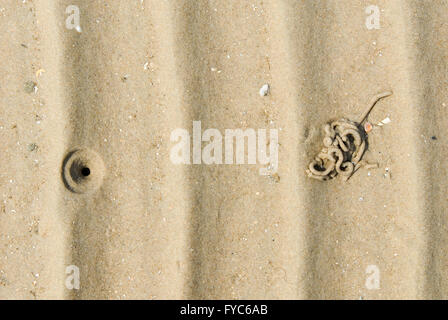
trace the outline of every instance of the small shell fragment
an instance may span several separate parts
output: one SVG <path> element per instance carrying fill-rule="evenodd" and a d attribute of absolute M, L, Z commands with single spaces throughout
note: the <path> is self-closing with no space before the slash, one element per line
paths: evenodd
<path fill-rule="evenodd" d="M 36 78 L 40 78 L 39 77 L 41 74 L 46 72 L 46 70 L 41 68 L 42 69 L 37 70 L 36 73 Z"/>
<path fill-rule="evenodd" d="M 386 118 L 382 120 L 382 121 L 377 124 L 378 126 L 382 126 L 391 122 L 391 119 L 388 117 L 386 117 Z"/>
<path fill-rule="evenodd" d="M 260 88 L 259 92 L 260 96 L 267 96 L 269 92 L 270 86 L 269 88 L 269 84 L 265 84 Z"/>

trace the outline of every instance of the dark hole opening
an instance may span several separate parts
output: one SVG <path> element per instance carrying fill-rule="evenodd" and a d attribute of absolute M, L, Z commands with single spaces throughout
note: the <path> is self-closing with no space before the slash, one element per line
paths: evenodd
<path fill-rule="evenodd" d="M 86 167 L 83 167 L 81 170 L 81 174 L 85 177 L 89 176 L 90 174 L 90 169 Z"/>

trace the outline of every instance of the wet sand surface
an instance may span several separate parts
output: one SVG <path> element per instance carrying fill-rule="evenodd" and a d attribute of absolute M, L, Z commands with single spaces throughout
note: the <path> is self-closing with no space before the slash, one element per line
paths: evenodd
<path fill-rule="evenodd" d="M 218 0 L 176 1 L 152 0 L 130 1 L 74 1 L 4 1 L 0 6 L 0 73 L 0 299 L 444 299 L 448 298 L 447 167 L 448 4 L 442 1 L 378 0 L 379 29 L 367 27 L 369 1 Z M 183 128 L 192 134 L 193 121 L 201 121 L 202 131 L 214 127 L 224 135 L 225 129 L 278 129 L 278 171 L 260 176 L 261 164 L 173 164 L 170 160 L 172 130 Z M 308 165 L 323 147 L 324 123 L 342 118 L 358 120 L 376 94 L 391 90 L 394 94 L 377 102 L 369 116 L 368 148 L 362 159 L 379 165 L 377 169 L 362 167 L 346 182 L 339 176 L 324 182 L 307 177 Z M 71 4 L 79 8 L 80 28 L 68 29 L 66 21 L 74 11 L 66 11 Z M 70 288 L 73 266 L 79 269 L 80 289 Z M 266 83 L 270 90 L 259 93 Z"/>

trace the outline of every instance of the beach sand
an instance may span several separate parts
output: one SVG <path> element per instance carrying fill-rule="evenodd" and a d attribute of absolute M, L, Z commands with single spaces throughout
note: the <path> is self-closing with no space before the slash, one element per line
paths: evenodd
<path fill-rule="evenodd" d="M 379 29 L 366 27 L 371 1 L 220 0 L 174 1 L 152 0 L 126 1 L 23 0 L 0 3 L 0 72 L 0 299 L 444 299 L 448 298 L 447 167 L 448 4 L 442 1 L 378 0 L 374 3 L 379 9 Z M 174 165 L 170 160 L 172 130 L 183 128 L 191 133 L 193 121 L 201 121 L 202 129 L 215 128 L 224 134 L 226 129 L 278 129 L 278 172 L 260 176 L 261 164 L 206 164 Z M 362 159 L 380 166 L 376 169 L 361 168 L 346 182 L 339 176 L 325 182 L 308 178 L 305 170 L 323 146 L 323 124 L 340 118 L 359 119 L 374 95 L 390 90 L 394 94 L 378 102 L 367 119 L 374 127 L 368 134 L 368 149 Z M 66 21 L 74 11 L 66 8 L 72 4 L 79 8 L 80 28 L 68 28 Z M 88 177 L 71 176 L 67 163 L 90 170 Z M 72 270 L 79 270 L 79 289 L 75 288 Z M 267 83 L 269 90 L 259 91 Z"/>

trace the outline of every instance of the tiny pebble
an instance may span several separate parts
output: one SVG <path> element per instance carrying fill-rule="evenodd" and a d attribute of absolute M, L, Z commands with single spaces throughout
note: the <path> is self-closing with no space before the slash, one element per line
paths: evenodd
<path fill-rule="evenodd" d="M 364 124 L 364 129 L 366 133 L 370 133 L 368 132 L 372 131 L 373 127 L 371 123 L 367 122 Z"/>
<path fill-rule="evenodd" d="M 28 145 L 28 150 L 32 152 L 33 151 L 37 150 L 38 148 L 38 147 L 36 143 L 32 143 Z"/>
<path fill-rule="evenodd" d="M 37 84 L 33 81 L 27 81 L 24 86 L 24 88 L 25 92 L 30 93 L 36 92 L 37 90 Z"/>

